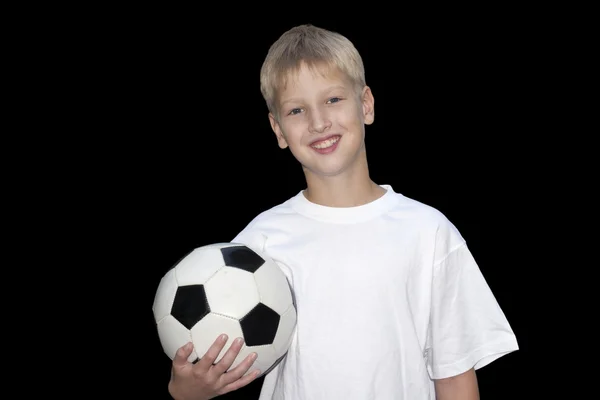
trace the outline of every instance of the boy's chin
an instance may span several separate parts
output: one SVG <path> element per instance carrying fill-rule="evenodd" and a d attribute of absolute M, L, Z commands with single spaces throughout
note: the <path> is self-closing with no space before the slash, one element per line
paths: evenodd
<path fill-rule="evenodd" d="M 324 179 L 338 177 L 344 174 L 348 170 L 342 166 L 317 167 L 310 167 L 304 166 L 303 169 L 305 174 L 307 178 L 311 177 L 313 178 Z"/>

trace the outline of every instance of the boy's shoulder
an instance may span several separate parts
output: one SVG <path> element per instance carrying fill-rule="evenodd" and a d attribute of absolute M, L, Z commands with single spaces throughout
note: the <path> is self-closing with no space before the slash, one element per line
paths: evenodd
<path fill-rule="evenodd" d="M 427 202 L 399 193 L 394 193 L 397 200 L 397 205 L 390 210 L 390 214 L 409 219 L 417 220 L 420 225 L 430 225 L 434 227 L 453 227 L 452 223 L 445 214 L 437 207 Z"/>
<path fill-rule="evenodd" d="M 276 204 L 263 209 L 256 214 L 249 223 L 248 226 L 249 226 L 267 223 L 277 219 L 296 214 L 296 211 L 293 205 L 299 193 L 283 201 Z"/>
<path fill-rule="evenodd" d="M 270 231 L 277 230 L 281 227 L 286 225 L 284 220 L 288 218 L 294 218 L 296 213 L 292 205 L 295 196 L 261 211 L 250 220 L 237 234 L 232 240 L 232 242 L 242 243 L 259 251 L 264 251 L 266 237 Z"/>
<path fill-rule="evenodd" d="M 256 214 L 254 214 L 244 228 L 246 230 L 267 224 L 271 224 L 282 218 L 296 214 L 293 204 L 298 194 L 276 204 L 261 208 Z"/>

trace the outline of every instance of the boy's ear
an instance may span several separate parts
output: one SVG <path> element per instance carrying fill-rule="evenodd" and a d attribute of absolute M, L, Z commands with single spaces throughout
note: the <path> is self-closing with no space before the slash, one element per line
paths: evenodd
<path fill-rule="evenodd" d="M 269 113 L 268 117 L 272 128 L 277 138 L 278 144 L 281 149 L 284 149 L 288 147 L 287 141 L 286 140 L 281 129 L 277 120 L 273 114 Z"/>
<path fill-rule="evenodd" d="M 361 95 L 364 123 L 368 125 L 372 124 L 374 121 L 374 98 L 371 89 L 366 85 Z"/>

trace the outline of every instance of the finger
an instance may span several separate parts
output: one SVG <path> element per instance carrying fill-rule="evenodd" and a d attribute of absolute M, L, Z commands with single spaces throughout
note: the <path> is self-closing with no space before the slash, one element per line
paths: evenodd
<path fill-rule="evenodd" d="M 242 347 L 244 342 L 243 338 L 240 337 L 235 339 L 232 344 L 222 358 L 217 364 L 213 366 L 213 369 L 216 374 L 220 375 L 227 371 L 231 366 L 235 360 L 239 353 Z"/>
<path fill-rule="evenodd" d="M 228 339 L 227 334 L 222 334 L 216 339 L 206 352 L 195 365 L 195 369 L 208 370 L 213 364 L 225 345 Z"/>
<path fill-rule="evenodd" d="M 221 394 L 227 393 L 232 391 L 237 390 L 247 385 L 256 379 L 260 374 L 260 370 L 256 370 L 251 373 L 224 386 Z"/>
<path fill-rule="evenodd" d="M 251 353 L 238 365 L 225 374 L 222 381 L 223 383 L 228 384 L 232 383 L 238 380 L 243 377 L 254 363 L 257 357 L 257 353 Z"/>
<path fill-rule="evenodd" d="M 180 368 L 186 366 L 188 363 L 188 358 L 191 354 L 193 350 L 193 343 L 189 342 L 178 349 L 175 355 L 172 363 L 174 368 Z"/>

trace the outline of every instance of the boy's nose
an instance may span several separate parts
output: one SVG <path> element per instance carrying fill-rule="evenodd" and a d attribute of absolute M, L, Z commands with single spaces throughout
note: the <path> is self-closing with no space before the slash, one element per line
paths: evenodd
<path fill-rule="evenodd" d="M 310 123 L 309 130 L 312 133 L 321 133 L 328 129 L 332 125 L 330 120 L 324 113 L 314 112 L 313 111 L 312 116 Z"/>

